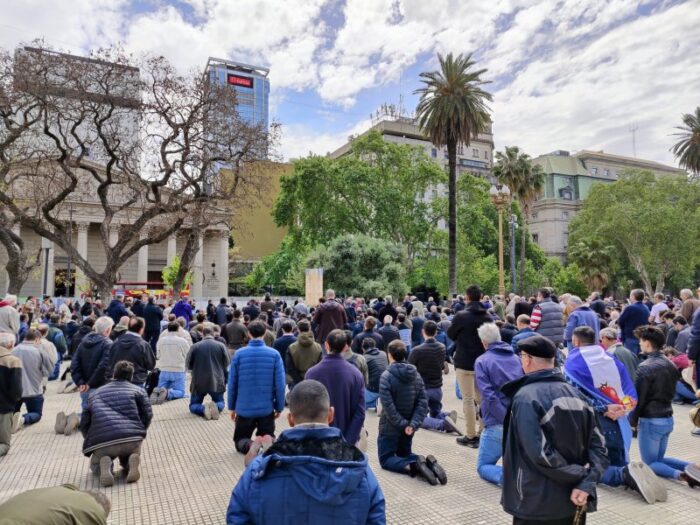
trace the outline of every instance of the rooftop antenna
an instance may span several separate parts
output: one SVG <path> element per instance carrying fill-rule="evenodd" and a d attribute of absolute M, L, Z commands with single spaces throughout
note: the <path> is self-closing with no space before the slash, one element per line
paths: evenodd
<path fill-rule="evenodd" d="M 636 159 L 637 156 L 636 151 L 636 133 L 639 128 L 637 124 L 633 122 L 629 127 L 629 130 L 632 134 L 632 139 L 633 155 Z"/>

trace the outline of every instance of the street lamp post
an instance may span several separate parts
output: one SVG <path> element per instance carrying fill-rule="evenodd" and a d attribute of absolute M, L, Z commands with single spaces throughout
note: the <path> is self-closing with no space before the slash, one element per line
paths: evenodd
<path fill-rule="evenodd" d="M 511 241 L 510 246 L 510 255 L 511 277 L 512 292 L 516 293 L 515 292 L 517 288 L 516 283 L 516 244 L 515 233 L 517 226 L 517 218 L 515 214 L 511 214 L 510 223 L 510 237 Z"/>
<path fill-rule="evenodd" d="M 504 185 L 492 185 L 490 189 L 490 197 L 492 202 L 496 207 L 498 211 L 498 251 L 499 273 L 499 294 L 502 298 L 505 297 L 504 266 L 503 241 L 503 208 L 510 203 L 510 191 L 508 187 Z"/>

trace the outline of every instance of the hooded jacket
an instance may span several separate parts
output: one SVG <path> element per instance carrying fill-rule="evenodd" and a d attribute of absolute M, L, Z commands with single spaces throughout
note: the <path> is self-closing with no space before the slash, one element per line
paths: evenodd
<path fill-rule="evenodd" d="M 99 367 L 107 359 L 113 343 L 109 338 L 95 332 L 90 332 L 84 337 L 71 361 L 71 376 L 75 384 L 79 386 L 86 384 L 91 388 L 97 388 L 105 384 L 105 370 Z"/>
<path fill-rule="evenodd" d="M 577 509 L 570 500 L 572 489 L 577 488 L 589 494 L 587 512 L 596 511 L 596 486 L 608 464 L 604 440 L 596 425 L 596 414 L 576 389 L 567 383 L 558 369 L 547 369 L 528 374 L 503 386 L 502 391 L 511 403 L 504 422 L 503 459 L 503 486 L 501 502 L 505 512 L 521 519 L 538 520 L 555 520 L 573 517 Z"/>
<path fill-rule="evenodd" d="M 285 361 L 287 374 L 290 380 L 293 385 L 303 380 L 306 373 L 309 369 L 319 363 L 322 358 L 322 349 L 319 343 L 316 342 L 311 332 L 300 332 L 296 341 L 289 346 Z"/>
<path fill-rule="evenodd" d="M 68 352 L 71 357 L 75 355 L 77 349 L 84 338 L 86 336 L 93 331 L 93 327 L 81 325 L 77 331 L 71 339 L 69 347 Z"/>
<path fill-rule="evenodd" d="M 132 381 L 135 385 L 141 385 L 145 384 L 148 372 L 155 367 L 155 356 L 150 346 L 139 334 L 132 332 L 127 332 L 114 341 L 109 354 L 109 363 L 106 369 L 105 381 L 111 380 L 115 364 L 119 361 L 123 360 L 131 362 L 134 366 L 134 375 Z"/>
<path fill-rule="evenodd" d="M 481 395 L 481 415 L 485 427 L 503 424 L 507 409 L 506 397 L 501 391 L 502 386 L 521 377 L 523 372 L 520 358 L 516 357 L 510 344 L 500 341 L 490 344 L 483 355 L 476 360 L 475 367 L 475 375 L 477 386 Z"/>
<path fill-rule="evenodd" d="M 423 381 L 414 365 L 403 362 L 395 362 L 381 375 L 379 391 L 382 409 L 379 425 L 379 435 L 388 435 L 403 434 L 405 427 L 410 426 L 416 431 L 420 427 L 428 412 L 428 404 Z"/>
<path fill-rule="evenodd" d="M 381 376 L 388 367 L 388 363 L 387 354 L 375 347 L 366 351 L 364 355 L 368 371 L 368 380 L 366 389 L 376 394 L 379 392 L 379 385 Z"/>
<path fill-rule="evenodd" d="M 114 321 L 115 326 L 120 322 L 121 317 L 128 316 L 128 311 L 122 302 L 117 300 L 118 299 L 113 299 L 110 303 L 105 312 Z"/>
<path fill-rule="evenodd" d="M 331 427 L 320 426 L 311 428 L 295 427 L 282 432 L 275 444 L 263 455 L 256 458 L 243 473 L 232 493 L 226 516 L 228 525 L 274 525 L 284 523 L 312 523 L 316 525 L 382 525 L 386 523 L 384 496 L 364 454 L 355 447 L 346 443 L 338 429 Z"/>
<path fill-rule="evenodd" d="M 340 303 L 335 300 L 329 300 L 319 306 L 314 313 L 313 321 L 317 328 L 317 336 L 316 338 L 319 343 L 323 343 L 330 332 L 334 329 L 344 329 L 347 322 L 347 316 L 344 308 Z"/>
<path fill-rule="evenodd" d="M 483 354 L 484 349 L 477 332 L 478 327 L 487 322 L 491 322 L 491 319 L 483 305 L 477 301 L 472 301 L 467 304 L 466 308 L 455 315 L 447 332 L 447 336 L 455 342 L 456 348 L 454 356 L 454 367 L 462 370 L 473 371 L 475 362 L 478 357 Z"/>

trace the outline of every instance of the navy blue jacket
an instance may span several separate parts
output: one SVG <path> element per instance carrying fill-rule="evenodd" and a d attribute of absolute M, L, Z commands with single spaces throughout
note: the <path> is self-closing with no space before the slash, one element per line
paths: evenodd
<path fill-rule="evenodd" d="M 649 323 L 650 310 L 642 302 L 638 302 L 629 305 L 623 310 L 618 320 L 618 325 L 621 332 L 621 340 L 624 345 L 627 340 L 637 341 L 634 335 L 634 330 L 638 327 Z"/>
<path fill-rule="evenodd" d="M 382 409 L 379 425 L 379 435 L 388 435 L 403 434 L 406 426 L 411 426 L 415 431 L 420 427 L 428 412 L 428 404 L 423 381 L 415 366 L 404 362 L 395 362 L 381 375 L 379 391 Z"/>
<path fill-rule="evenodd" d="M 599 341 L 600 323 L 598 315 L 587 306 L 582 306 L 571 312 L 567 320 L 564 336 L 566 342 L 569 350 L 573 349 L 572 339 L 574 330 L 578 327 L 583 326 L 587 326 L 593 329 L 595 333 L 595 341 L 596 345 Z"/>
<path fill-rule="evenodd" d="M 222 326 L 227 323 L 227 314 L 229 313 L 229 309 L 227 305 L 223 304 L 219 304 L 216 308 L 214 314 L 214 320 L 215 324 Z"/>
<path fill-rule="evenodd" d="M 71 371 L 71 376 L 74 383 L 79 386 L 87 384 L 91 388 L 97 388 L 105 384 L 105 370 L 99 366 L 107 359 L 113 343 L 109 338 L 95 332 L 90 332 L 83 338 L 72 359 L 70 367 Z"/>
<path fill-rule="evenodd" d="M 126 308 L 122 302 L 115 299 L 113 299 L 107 308 L 105 312 L 114 322 L 115 325 L 119 323 L 121 317 L 128 316 L 129 314 Z"/>
<path fill-rule="evenodd" d="M 346 443 L 338 429 L 324 426 L 315 428 L 293 428 L 283 431 L 273 446 L 264 454 L 255 458 L 242 475 L 232 493 L 226 516 L 227 525 L 267 525 L 289 523 L 324 525 L 382 525 L 386 524 L 384 496 L 364 454 L 355 447 Z"/>
<path fill-rule="evenodd" d="M 146 431 L 152 419 L 152 410 L 145 390 L 127 381 L 112 381 L 103 387 L 90 391 L 87 408 L 81 413 L 80 430 L 84 437 L 83 452 L 87 457 L 97 448 L 143 440 L 146 436 Z"/>
<path fill-rule="evenodd" d="M 688 341 L 687 350 L 688 358 L 696 362 L 697 363 L 700 359 L 700 308 L 697 308 L 693 315 L 691 323 L 690 334 Z"/>
<path fill-rule="evenodd" d="M 160 323 L 163 318 L 163 310 L 157 305 L 153 303 L 148 303 L 143 310 L 143 317 L 146 324 L 145 333 L 152 334 L 156 334 L 160 333 Z"/>
<path fill-rule="evenodd" d="M 266 346 L 261 339 L 252 339 L 247 346 L 236 351 L 231 362 L 228 384 L 228 404 L 229 410 L 235 410 L 238 415 L 248 418 L 266 417 L 274 412 L 283 412 L 285 404 L 285 370 L 280 354 L 277 350 Z"/>
<path fill-rule="evenodd" d="M 139 334 L 132 332 L 126 332 L 115 340 L 108 355 L 108 361 L 105 370 L 105 381 L 111 380 L 115 364 L 122 360 L 131 362 L 134 366 L 134 375 L 132 381 L 135 385 L 144 385 L 149 371 L 154 369 L 156 360 L 152 348 Z"/>
<path fill-rule="evenodd" d="M 275 340 L 273 344 L 273 348 L 279 352 L 283 362 L 283 364 L 286 363 L 286 358 L 289 346 L 297 340 L 295 336 L 291 334 L 283 335 Z"/>

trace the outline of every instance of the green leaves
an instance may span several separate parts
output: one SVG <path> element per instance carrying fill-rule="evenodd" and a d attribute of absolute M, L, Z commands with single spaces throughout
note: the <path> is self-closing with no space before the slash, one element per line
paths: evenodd
<path fill-rule="evenodd" d="M 672 147 L 672 151 L 678 159 L 679 165 L 693 173 L 696 177 L 700 176 L 700 106 L 695 109 L 695 113 L 683 114 L 683 121 L 684 125 L 676 128 L 681 131 L 675 135 L 682 138 Z"/>

